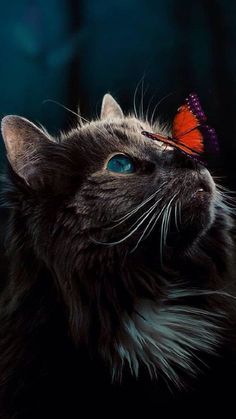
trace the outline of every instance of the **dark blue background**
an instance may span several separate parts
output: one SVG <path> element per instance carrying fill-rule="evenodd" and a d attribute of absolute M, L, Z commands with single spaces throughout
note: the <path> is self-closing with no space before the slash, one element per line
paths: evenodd
<path fill-rule="evenodd" d="M 158 106 L 157 113 L 164 119 L 170 119 L 186 94 L 193 90 L 198 92 L 210 122 L 217 129 L 221 148 L 220 163 L 227 178 L 226 183 L 236 189 L 235 159 L 236 155 L 236 60 L 235 56 L 236 36 L 235 28 L 236 18 L 236 2 L 228 0 L 215 1 L 165 0 L 53 0 L 49 1 L 37 0 L 12 0 L 1 4 L 0 25 L 1 48 L 0 83 L 0 117 L 9 114 L 20 114 L 44 125 L 53 133 L 71 126 L 75 121 L 74 116 L 55 104 L 43 101 L 50 99 L 55 100 L 75 110 L 79 102 L 83 116 L 96 116 L 99 112 L 102 96 L 108 90 L 118 99 L 125 110 L 132 110 L 134 92 L 138 85 L 137 100 L 139 106 L 142 95 L 142 86 L 144 93 L 144 110 L 149 109 L 151 114 L 156 103 L 165 96 L 171 94 Z M 3 144 L 0 156 L 3 160 Z"/>

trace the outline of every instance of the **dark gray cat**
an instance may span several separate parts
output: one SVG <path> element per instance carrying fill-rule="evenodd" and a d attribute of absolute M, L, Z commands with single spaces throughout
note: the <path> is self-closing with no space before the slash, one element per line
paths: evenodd
<path fill-rule="evenodd" d="M 5 181 L 4 204 L 10 210 L 6 241 L 6 256 L 9 262 L 9 276 L 1 299 L 0 334 L 0 372 L 2 417 L 27 418 L 54 417 L 64 411 L 67 418 L 88 398 L 92 405 L 106 395 L 118 405 L 167 406 L 171 399 L 190 400 L 201 382 L 202 389 L 217 388 L 215 376 L 223 380 L 217 370 L 228 371 L 232 368 L 224 364 L 227 352 L 227 363 L 234 345 L 235 311 L 234 281 L 232 263 L 233 248 L 231 208 L 226 204 L 224 194 L 207 169 L 178 151 L 141 135 L 142 130 L 166 133 L 157 123 L 153 126 L 133 115 L 125 117 L 119 105 L 109 94 L 104 96 L 100 120 L 78 124 L 73 130 L 54 139 L 45 130 L 18 116 L 6 116 L 2 122 L 2 132 L 10 165 Z M 104 414 L 105 405 L 99 405 L 98 412 Z"/>

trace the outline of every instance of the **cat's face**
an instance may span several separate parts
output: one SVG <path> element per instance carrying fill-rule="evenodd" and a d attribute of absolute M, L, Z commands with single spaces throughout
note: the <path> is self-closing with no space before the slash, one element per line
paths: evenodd
<path fill-rule="evenodd" d="M 208 170 L 199 163 L 192 160 L 178 151 L 159 142 L 148 139 L 141 134 L 142 130 L 158 130 L 157 126 L 153 127 L 133 117 L 124 117 L 120 107 L 110 96 L 106 96 L 103 103 L 102 119 L 86 124 L 72 131 L 57 141 L 53 141 L 47 135 L 27 121 L 16 117 L 7 117 L 3 123 L 3 132 L 10 162 L 14 170 L 27 187 L 24 191 L 26 199 L 35 200 L 33 217 L 39 218 L 39 208 L 42 217 L 41 225 L 44 230 L 57 232 L 58 236 L 69 245 L 70 237 L 75 247 L 81 248 L 81 237 L 86 244 L 100 249 L 125 247 L 128 253 L 137 251 L 145 247 L 156 245 L 157 258 L 162 258 L 166 248 L 177 246 L 185 248 L 212 225 L 215 215 L 215 189 L 214 182 Z M 42 207 L 50 215 L 46 225 Z"/>
<path fill-rule="evenodd" d="M 174 149 L 166 147 L 160 143 L 146 138 L 141 134 L 142 129 L 151 129 L 147 124 L 132 118 L 125 118 L 106 122 L 97 122 L 92 129 L 92 136 L 90 127 L 84 127 L 81 134 L 86 140 L 87 148 L 92 150 L 92 156 L 84 154 L 84 160 L 88 170 L 86 177 L 70 204 L 79 215 L 82 211 L 85 217 L 87 231 L 90 237 L 101 246 L 115 246 L 122 243 L 127 245 L 132 252 L 143 244 L 146 237 L 155 235 L 157 243 L 157 248 L 164 246 L 164 242 L 170 237 L 169 243 L 171 246 L 171 240 L 188 244 L 211 225 L 215 217 L 214 198 L 215 187 L 212 177 L 207 169 Z M 78 140 L 76 132 L 67 141 L 73 143 L 76 149 Z"/>

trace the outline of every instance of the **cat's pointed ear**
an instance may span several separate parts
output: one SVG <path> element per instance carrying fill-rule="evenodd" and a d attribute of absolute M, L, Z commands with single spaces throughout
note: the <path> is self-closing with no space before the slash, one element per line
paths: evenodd
<path fill-rule="evenodd" d="M 123 112 L 120 106 L 113 97 L 109 94 L 105 94 L 103 98 L 101 110 L 101 119 L 114 118 L 123 118 L 124 116 Z"/>
<path fill-rule="evenodd" d="M 37 161 L 37 150 L 46 142 L 51 142 L 50 136 L 40 128 L 35 125 L 26 119 L 15 115 L 3 117 L 1 126 L 2 134 L 5 143 L 8 159 L 14 171 L 30 185 L 32 180 L 39 171 L 39 161 Z"/>

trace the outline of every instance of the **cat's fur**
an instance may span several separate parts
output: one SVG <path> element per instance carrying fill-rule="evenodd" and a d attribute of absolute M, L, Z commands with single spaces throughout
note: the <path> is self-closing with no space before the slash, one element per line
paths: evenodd
<path fill-rule="evenodd" d="M 120 107 L 109 94 L 103 100 L 101 119 L 79 125 L 68 133 L 55 138 L 23 118 L 12 116 L 3 119 L 2 131 L 10 164 L 4 187 L 4 205 L 10 209 L 5 245 L 9 266 L 8 282 L 1 298 L 0 333 L 0 361 L 1 409 L 2 417 L 26 418 L 49 417 L 54 408 L 59 412 L 64 408 L 66 417 L 71 417 L 73 410 L 89 396 L 90 402 L 101 400 L 103 393 L 119 402 L 135 401 L 138 407 L 142 398 L 151 405 L 167 405 L 175 393 L 177 398 L 190 397 L 200 381 L 207 383 L 209 372 L 222 368 L 224 353 L 231 354 L 234 348 L 235 304 L 233 261 L 232 219 L 230 211 L 207 169 L 170 147 L 165 148 L 159 143 L 141 136 L 141 130 L 157 131 L 162 129 L 132 115 L 125 117 Z M 136 171 L 128 175 L 113 173 L 105 168 L 110 157 L 123 152 L 134 160 Z M 149 387 L 149 396 L 144 392 Z"/>

